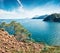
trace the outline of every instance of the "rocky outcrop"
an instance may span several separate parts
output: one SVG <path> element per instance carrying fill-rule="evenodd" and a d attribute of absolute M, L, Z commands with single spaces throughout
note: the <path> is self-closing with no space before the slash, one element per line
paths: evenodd
<path fill-rule="evenodd" d="M 54 13 L 56 14 L 52 14 L 46 17 L 44 20 L 45 21 L 57 22 L 60 22 L 60 14 Z"/>
<path fill-rule="evenodd" d="M 13 35 L 9 35 L 8 32 L 4 31 L 5 30 L 0 30 L 0 53 L 40 53 L 40 52 L 44 47 L 44 45 L 42 44 L 30 42 L 30 43 L 21 42 L 17 41 L 15 37 Z"/>

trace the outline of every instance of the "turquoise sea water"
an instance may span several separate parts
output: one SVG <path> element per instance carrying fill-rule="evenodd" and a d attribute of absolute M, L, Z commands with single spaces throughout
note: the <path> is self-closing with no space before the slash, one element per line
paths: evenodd
<path fill-rule="evenodd" d="M 46 43 L 50 45 L 59 45 L 60 47 L 60 23 L 52 22 L 46 22 L 41 19 L 22 19 L 24 20 L 20 19 L 16 19 L 18 20 L 14 20 L 21 23 L 32 35 L 31 37 L 37 41 L 41 41 Z M 5 19 L 1 20 L 0 18 L 0 22 L 7 22 L 8 23 L 12 21 L 11 19 Z"/>

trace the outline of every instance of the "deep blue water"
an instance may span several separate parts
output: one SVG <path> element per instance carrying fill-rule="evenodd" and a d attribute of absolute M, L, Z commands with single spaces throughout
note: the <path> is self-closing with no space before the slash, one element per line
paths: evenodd
<path fill-rule="evenodd" d="M 46 22 L 41 19 L 29 19 L 31 20 L 27 19 L 22 19 L 24 20 L 21 19 L 19 20 L 15 20 L 15 21 L 19 22 L 32 34 L 32 38 L 38 41 L 41 41 L 46 43 L 50 45 L 59 45 L 60 47 L 60 23 L 52 22 Z M 3 19 L 5 20 L 0 20 L 0 22 L 4 22 L 4 21 L 8 23 L 12 21 L 13 20 L 6 19 L 8 20 Z"/>

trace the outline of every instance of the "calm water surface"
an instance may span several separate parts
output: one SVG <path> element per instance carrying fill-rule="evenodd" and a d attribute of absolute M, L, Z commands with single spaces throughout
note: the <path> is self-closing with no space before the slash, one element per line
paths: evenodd
<path fill-rule="evenodd" d="M 19 19 L 21 20 L 14 20 L 18 22 L 19 22 L 28 30 L 29 30 L 32 35 L 32 38 L 36 40 L 37 41 L 41 41 L 46 43 L 50 45 L 59 45 L 60 47 L 60 23 L 50 22 L 46 22 L 41 20 L 43 19 L 29 19 L 31 20 L 27 19 L 23 19 L 25 20 Z M 7 22 L 11 22 L 13 20 L 9 19 L 11 20 L 7 19 L 8 20 L 3 19 L 5 20 L 0 20 L 0 22 L 5 22 L 3 21 Z"/>

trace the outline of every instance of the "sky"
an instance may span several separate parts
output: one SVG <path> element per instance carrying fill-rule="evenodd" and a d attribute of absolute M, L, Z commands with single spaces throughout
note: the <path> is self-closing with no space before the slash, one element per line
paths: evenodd
<path fill-rule="evenodd" d="M 49 14 L 47 15 L 55 13 L 60 13 L 60 0 L 0 0 L 0 19 L 9 19 L 7 18 L 12 19 L 27 19 L 25 18 L 29 19 L 36 16 L 39 16 Z"/>

